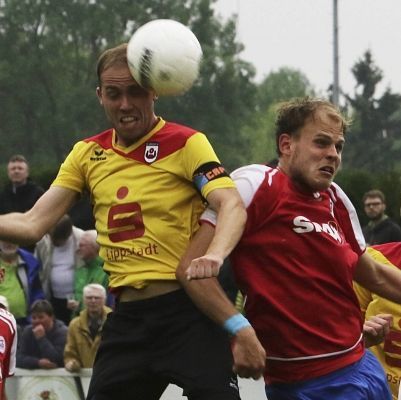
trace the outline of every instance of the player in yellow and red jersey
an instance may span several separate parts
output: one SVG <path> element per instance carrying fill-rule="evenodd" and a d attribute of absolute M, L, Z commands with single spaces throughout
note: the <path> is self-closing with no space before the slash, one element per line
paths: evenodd
<path fill-rule="evenodd" d="M 53 185 L 25 215 L 16 213 L 0 216 L 0 238 L 20 242 L 34 242 L 41 238 L 73 204 L 84 190 L 88 188 L 93 203 L 99 242 L 111 289 L 118 297 L 115 311 L 110 315 L 103 329 L 102 341 L 95 361 L 88 399 L 95 400 L 125 398 L 127 392 L 134 399 L 158 399 L 171 381 L 181 387 L 189 399 L 212 400 L 239 399 L 239 393 L 232 367 L 242 376 L 260 377 L 264 368 L 265 354 L 252 328 L 246 320 L 236 324 L 226 323 L 236 312 L 215 279 L 184 283 L 185 292 L 175 278 L 178 265 L 201 265 L 209 269 L 218 268 L 240 237 L 245 223 L 246 212 L 234 184 L 223 168 L 205 136 L 196 130 L 166 121 L 154 114 L 155 93 L 139 86 L 130 73 L 126 57 L 126 43 L 104 52 L 99 58 L 97 68 L 99 84 L 96 94 L 113 128 L 77 143 L 62 165 Z M 188 246 L 199 226 L 198 220 L 204 208 L 204 200 L 218 213 L 215 237 L 209 247 L 204 249 L 202 256 L 191 261 Z M 221 326 L 236 338 L 231 351 L 229 338 Z"/>
<path fill-rule="evenodd" d="M 400 305 L 384 298 L 354 282 L 354 288 L 358 298 L 361 308 L 367 321 L 378 316 L 384 318 L 383 314 L 388 314 L 393 316 L 393 322 L 390 331 L 380 343 L 369 348 L 376 356 L 385 370 L 387 380 L 392 392 L 393 400 L 397 400 L 401 377 L 401 310 Z M 389 268 L 397 270 L 401 269 L 401 242 L 392 242 L 368 247 L 367 251 L 372 258 L 388 266 Z"/>

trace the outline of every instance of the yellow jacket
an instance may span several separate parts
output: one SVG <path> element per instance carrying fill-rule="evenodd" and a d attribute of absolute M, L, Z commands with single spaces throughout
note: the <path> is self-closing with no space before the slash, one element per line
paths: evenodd
<path fill-rule="evenodd" d="M 76 362 L 81 368 L 92 368 L 97 350 L 100 344 L 101 328 L 94 339 L 91 338 L 88 326 L 88 314 L 85 308 L 80 314 L 71 321 L 68 328 L 67 340 L 64 352 L 64 364 L 72 360 Z M 105 322 L 107 314 L 112 310 L 107 307 L 103 307 L 103 323 Z"/>

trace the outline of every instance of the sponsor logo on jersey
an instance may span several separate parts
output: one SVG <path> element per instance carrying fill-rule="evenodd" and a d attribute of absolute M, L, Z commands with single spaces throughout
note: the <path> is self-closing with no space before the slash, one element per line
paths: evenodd
<path fill-rule="evenodd" d="M 106 160 L 106 154 L 105 154 L 103 149 L 94 149 L 93 152 L 92 156 L 90 158 L 91 161 L 102 161 Z"/>
<path fill-rule="evenodd" d="M 0 336 L 0 353 L 4 354 L 6 349 L 6 342 L 3 336 Z"/>
<path fill-rule="evenodd" d="M 332 221 L 325 223 L 320 224 L 320 223 L 310 221 L 309 219 L 303 216 L 298 216 L 293 219 L 294 228 L 293 229 L 296 233 L 301 234 L 312 232 L 323 233 L 330 235 L 334 239 L 340 243 L 343 243 L 343 239 L 340 234 L 337 226 L 336 222 Z"/>
<path fill-rule="evenodd" d="M 159 147 L 159 143 L 155 142 L 148 142 L 150 143 L 146 143 L 144 158 L 146 162 L 151 163 L 155 161 L 157 159 Z"/>

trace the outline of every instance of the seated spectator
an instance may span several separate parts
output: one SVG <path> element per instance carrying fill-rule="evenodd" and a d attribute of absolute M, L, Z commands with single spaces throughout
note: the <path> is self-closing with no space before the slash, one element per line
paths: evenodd
<path fill-rule="evenodd" d="M 31 369 L 49 369 L 63 367 L 63 353 L 66 341 L 67 331 L 66 325 L 61 321 L 54 318 L 53 308 L 50 302 L 46 300 L 38 300 L 31 306 L 31 311 L 32 325 L 27 325 L 23 331 L 17 355 L 17 367 Z"/>
<path fill-rule="evenodd" d="M 8 299 L 10 312 L 15 316 L 18 326 L 26 326 L 29 322 L 28 317 L 30 308 L 34 301 L 40 299 L 44 299 L 44 295 L 39 276 L 40 266 L 40 262 L 29 252 L 18 247 L 18 245 L 3 241 L 0 241 L 0 265 L 5 268 L 6 274 L 4 281 L 0 287 L 0 294 L 4 296 Z"/>
<path fill-rule="evenodd" d="M 78 252 L 84 263 L 75 270 L 74 283 L 74 299 L 68 302 L 68 307 L 73 310 L 76 317 L 82 310 L 84 305 L 83 300 L 83 290 L 85 286 L 91 283 L 97 283 L 103 286 L 107 291 L 108 285 L 108 276 L 103 269 L 103 261 L 99 256 L 99 246 L 96 241 L 97 235 L 95 230 L 88 230 L 83 233 L 79 241 L 79 245 Z M 105 301 L 107 305 L 111 305 L 109 301 Z"/>
<path fill-rule="evenodd" d="M 106 294 L 105 288 L 99 284 L 93 283 L 86 286 L 83 291 L 84 310 L 80 312 L 80 315 L 72 320 L 68 328 L 68 332 L 67 341 L 64 352 L 64 358 L 65 368 L 71 372 L 75 372 L 82 368 L 92 368 L 95 356 L 100 343 L 100 334 L 107 315 L 112 310 L 105 306 Z"/>
<path fill-rule="evenodd" d="M 77 253 L 79 241 L 84 231 L 72 225 L 71 219 L 68 215 L 64 215 L 52 229 L 37 243 L 35 253 L 42 265 L 41 276 L 41 282 L 47 298 L 51 303 L 54 309 L 55 318 L 62 320 L 67 326 L 71 318 L 71 311 L 68 307 L 68 300 L 74 292 L 74 277 L 76 268 L 82 261 Z"/>

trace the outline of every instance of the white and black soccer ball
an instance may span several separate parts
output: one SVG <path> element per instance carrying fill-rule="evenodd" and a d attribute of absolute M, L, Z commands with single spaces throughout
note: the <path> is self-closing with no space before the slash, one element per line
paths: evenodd
<path fill-rule="evenodd" d="M 154 90 L 159 96 L 183 94 L 191 88 L 198 76 L 202 54 L 200 43 L 192 31 L 184 25 L 176 21 L 168 19 L 159 19 L 148 22 L 136 30 L 129 41 L 127 49 L 127 56 L 129 68 L 134 78 L 142 87 Z"/>

